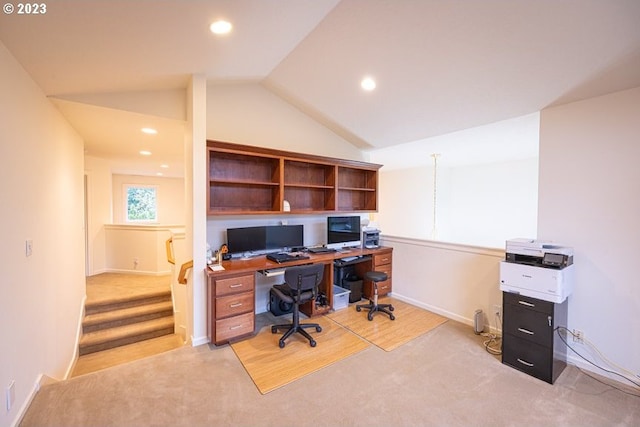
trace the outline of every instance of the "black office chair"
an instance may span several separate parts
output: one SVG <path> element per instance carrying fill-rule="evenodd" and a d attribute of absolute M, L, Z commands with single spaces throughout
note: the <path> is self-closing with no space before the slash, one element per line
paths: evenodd
<path fill-rule="evenodd" d="M 368 320 L 373 321 L 373 314 L 376 312 L 383 312 L 389 315 L 391 320 L 395 320 L 395 316 L 391 312 L 395 310 L 392 304 L 378 304 L 378 290 L 377 283 L 388 279 L 387 273 L 375 271 L 370 271 L 365 273 L 365 277 L 371 281 L 372 281 L 374 293 L 373 300 L 369 299 L 369 304 L 360 304 L 356 305 L 356 309 L 359 313 L 363 308 L 369 310 L 368 315 Z"/>
<path fill-rule="evenodd" d="M 284 275 L 285 283 L 281 285 L 274 285 L 273 290 L 284 302 L 293 304 L 293 321 L 289 324 L 272 325 L 271 330 L 273 334 L 277 333 L 281 329 L 287 329 L 279 341 L 279 347 L 284 348 L 286 339 L 296 332 L 301 334 L 308 339 L 311 347 L 316 347 L 316 341 L 303 329 L 310 328 L 315 328 L 316 332 L 322 332 L 321 325 L 309 323 L 300 324 L 299 319 L 299 306 L 308 301 L 315 301 L 317 294 L 318 286 L 321 282 L 323 277 L 324 268 L 324 264 L 314 264 L 310 265 L 296 266 L 286 268 Z"/>

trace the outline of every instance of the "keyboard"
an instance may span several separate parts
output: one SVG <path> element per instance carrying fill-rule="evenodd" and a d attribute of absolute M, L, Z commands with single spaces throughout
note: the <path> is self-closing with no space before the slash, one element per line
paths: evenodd
<path fill-rule="evenodd" d="M 349 256 L 351 257 L 340 258 L 341 261 L 348 262 L 355 260 L 359 258 L 358 256 Z"/>
<path fill-rule="evenodd" d="M 296 255 L 291 255 L 287 253 L 274 253 L 266 255 L 267 259 L 277 263 L 284 263 L 298 260 L 309 259 L 309 257 L 305 255 L 300 254 Z"/>
<path fill-rule="evenodd" d="M 308 248 L 308 252 L 316 254 L 329 253 L 337 252 L 336 251 L 336 250 L 331 248 L 321 247 L 311 247 L 313 248 Z"/>

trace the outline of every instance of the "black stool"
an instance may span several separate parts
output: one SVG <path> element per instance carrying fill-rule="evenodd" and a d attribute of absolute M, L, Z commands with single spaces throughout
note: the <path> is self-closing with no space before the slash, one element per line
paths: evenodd
<path fill-rule="evenodd" d="M 391 320 L 395 320 L 395 316 L 390 312 L 395 310 L 391 304 L 378 304 L 378 288 L 377 283 L 388 279 L 387 273 L 375 271 L 370 271 L 365 274 L 366 278 L 372 281 L 374 293 L 373 300 L 369 299 L 369 304 L 360 304 L 356 305 L 356 309 L 359 313 L 362 308 L 369 310 L 368 315 L 368 320 L 372 322 L 374 312 L 383 312 L 389 315 Z"/>

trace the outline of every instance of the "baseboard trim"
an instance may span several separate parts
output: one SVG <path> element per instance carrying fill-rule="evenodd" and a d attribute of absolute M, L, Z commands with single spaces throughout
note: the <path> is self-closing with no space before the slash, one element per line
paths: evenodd
<path fill-rule="evenodd" d="M 114 269 L 108 268 L 103 271 L 106 273 L 116 273 L 125 274 L 142 275 L 157 276 L 172 275 L 172 270 L 160 271 L 146 271 L 138 270 L 118 269 Z"/>
<path fill-rule="evenodd" d="M 209 340 L 207 336 L 201 337 L 193 337 L 192 335 L 191 340 L 192 346 L 197 346 L 207 344 L 209 343 Z"/>

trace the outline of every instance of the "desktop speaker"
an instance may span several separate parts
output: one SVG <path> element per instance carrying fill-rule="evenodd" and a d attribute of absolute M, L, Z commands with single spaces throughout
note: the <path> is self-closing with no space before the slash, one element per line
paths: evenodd
<path fill-rule="evenodd" d="M 278 295 L 274 293 L 273 289 L 270 289 L 270 310 L 273 315 L 278 316 L 285 314 L 291 313 L 293 308 L 293 304 L 283 301 Z"/>

